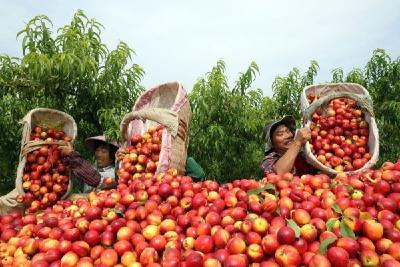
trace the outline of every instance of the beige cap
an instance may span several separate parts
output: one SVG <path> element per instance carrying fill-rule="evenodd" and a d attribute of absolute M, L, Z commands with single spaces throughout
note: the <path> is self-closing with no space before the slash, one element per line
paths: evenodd
<path fill-rule="evenodd" d="M 99 135 L 101 136 L 96 136 L 87 138 L 85 141 L 85 145 L 87 149 L 93 153 L 94 153 L 96 149 L 101 143 L 108 144 L 116 148 L 115 149 L 116 151 L 119 147 L 119 144 L 113 140 L 109 141 L 107 141 L 104 135 Z"/>

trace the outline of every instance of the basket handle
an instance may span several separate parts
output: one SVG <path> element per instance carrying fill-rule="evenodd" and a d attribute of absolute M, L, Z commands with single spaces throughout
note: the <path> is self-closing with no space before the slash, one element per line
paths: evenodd
<path fill-rule="evenodd" d="M 142 119 L 143 121 L 147 120 L 151 120 L 156 122 L 166 127 L 174 138 L 178 132 L 179 121 L 178 123 L 178 116 L 177 112 L 166 109 L 160 108 L 149 108 L 137 111 L 133 111 L 125 115 L 121 122 L 120 126 L 121 136 L 126 140 L 127 140 L 126 136 L 129 124 L 133 120 L 138 119 Z"/>
<path fill-rule="evenodd" d="M 42 140 L 31 140 L 33 141 L 29 141 L 24 144 L 23 144 L 20 155 L 20 160 L 24 157 L 29 153 L 36 150 L 45 145 L 53 145 L 64 146 L 68 144 L 68 142 L 61 140 L 48 141 Z"/>

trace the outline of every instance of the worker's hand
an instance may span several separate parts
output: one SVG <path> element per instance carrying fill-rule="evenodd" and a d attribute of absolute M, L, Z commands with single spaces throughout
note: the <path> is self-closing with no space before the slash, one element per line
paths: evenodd
<path fill-rule="evenodd" d="M 297 142 L 302 145 L 304 145 L 306 142 L 311 140 L 311 132 L 309 128 L 307 127 L 306 127 L 298 130 L 295 137 L 295 142 Z"/>
<path fill-rule="evenodd" d="M 127 156 L 128 152 L 127 150 L 123 148 L 119 148 L 116 153 L 115 156 L 115 158 L 117 162 L 122 161 L 125 156 L 126 154 Z"/>
<path fill-rule="evenodd" d="M 66 144 L 68 145 L 63 145 L 59 146 L 59 148 L 61 152 L 61 156 L 64 157 L 71 154 L 74 150 L 71 144 L 69 143 Z"/>

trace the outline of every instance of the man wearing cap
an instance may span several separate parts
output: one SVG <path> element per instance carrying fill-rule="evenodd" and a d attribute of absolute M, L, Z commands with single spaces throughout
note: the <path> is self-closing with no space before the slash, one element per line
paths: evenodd
<path fill-rule="evenodd" d="M 95 166 L 94 166 L 83 158 L 79 152 L 73 150 L 72 146 L 65 146 L 61 147 L 62 153 L 64 157 L 64 161 L 71 169 L 75 177 L 82 180 L 84 184 L 83 192 L 86 193 L 96 190 L 101 190 L 113 188 L 116 186 L 115 160 L 115 154 L 119 147 L 117 143 L 113 141 L 111 142 L 107 142 L 104 135 L 87 138 L 85 141 L 86 148 L 94 154 L 95 158 Z M 112 183 L 105 183 L 105 178 L 112 178 Z"/>
<path fill-rule="evenodd" d="M 279 120 L 268 124 L 264 127 L 263 135 L 265 142 L 265 155 L 261 164 L 261 168 L 265 174 L 272 173 L 282 174 L 288 172 L 298 176 L 309 173 L 313 173 L 315 171 L 306 162 L 302 152 L 302 148 L 305 143 L 311 139 L 311 133 L 309 128 L 303 128 L 296 130 L 295 121 L 293 117 L 289 116 L 286 116 Z"/>

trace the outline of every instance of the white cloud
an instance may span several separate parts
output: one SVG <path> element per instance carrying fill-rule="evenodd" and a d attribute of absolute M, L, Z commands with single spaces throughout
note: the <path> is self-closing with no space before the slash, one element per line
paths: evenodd
<path fill-rule="evenodd" d="M 330 71 L 336 67 L 343 67 L 347 72 L 354 67 L 363 67 L 375 48 L 385 48 L 393 58 L 400 56 L 400 12 L 400 2 L 366 0 L 349 1 L 341 0 L 328 2 L 315 0 L 295 1 L 269 1 L 253 0 L 245 1 L 211 0 L 195 1 L 191 0 L 149 1 L 76 1 L 40 1 L 24 1 L 23 4 L 11 1 L 3 1 L 0 16 L 2 31 L 0 38 L 0 52 L 15 55 L 20 54 L 20 42 L 15 41 L 15 35 L 29 19 L 38 14 L 47 14 L 57 27 L 68 23 L 77 8 L 83 9 L 88 17 L 94 17 L 106 27 L 102 38 L 112 49 L 121 40 L 127 42 L 137 53 L 135 61 L 142 65 L 147 72 L 143 83 L 148 86 L 171 80 L 181 80 L 187 89 L 191 88 L 196 79 L 210 70 L 217 60 L 221 58 L 226 61 L 228 75 L 231 83 L 237 77 L 237 73 L 246 69 L 252 60 L 256 61 L 262 72 L 254 85 L 263 89 L 266 94 L 270 95 L 272 81 L 276 75 L 285 75 L 292 67 L 298 67 L 304 71 L 313 58 L 321 64 L 317 82 L 330 80 Z"/>

